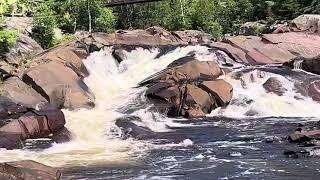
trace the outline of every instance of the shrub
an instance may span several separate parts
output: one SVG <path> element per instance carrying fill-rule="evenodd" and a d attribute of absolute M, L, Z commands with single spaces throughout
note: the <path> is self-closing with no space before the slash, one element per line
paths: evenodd
<path fill-rule="evenodd" d="M 15 45 L 17 37 L 17 36 L 16 32 L 12 31 L 5 30 L 1 30 L 0 33 L 0 55 L 4 55 L 5 53 L 9 52 L 10 48 L 11 48 Z"/>
<path fill-rule="evenodd" d="M 61 37 L 63 38 L 58 39 L 54 39 L 53 41 L 53 45 L 56 46 L 58 45 L 67 43 L 72 41 L 75 40 L 75 36 L 72 34 L 65 34 Z"/>

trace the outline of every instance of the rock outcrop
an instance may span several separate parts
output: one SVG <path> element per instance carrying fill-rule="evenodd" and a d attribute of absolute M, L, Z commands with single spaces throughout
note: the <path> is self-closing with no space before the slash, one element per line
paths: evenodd
<path fill-rule="evenodd" d="M 46 180 L 56 180 L 60 179 L 61 175 L 61 171 L 56 168 L 51 167 L 29 160 L 25 160 L 27 161 L 8 162 L 4 163 L 0 163 L 0 179 L 15 180 L 35 180 L 39 179 Z"/>
<path fill-rule="evenodd" d="M 22 142 L 27 139 L 41 138 L 48 137 L 53 134 L 54 134 L 64 127 L 65 121 L 64 115 L 62 111 L 53 107 L 46 105 L 44 105 L 38 110 L 33 109 L 18 105 L 9 105 L 0 109 L 0 114 L 1 118 L 0 125 L 0 148 L 13 149 L 22 148 Z"/>
<path fill-rule="evenodd" d="M 212 62 L 201 62 L 194 59 L 187 62 L 181 60 L 184 64 L 176 63 L 172 63 L 178 66 L 172 67 L 172 65 L 161 73 L 146 81 L 142 82 L 142 85 L 146 85 L 149 87 L 146 92 L 146 96 L 154 103 L 158 110 L 170 116 L 183 116 L 189 118 L 204 116 L 209 113 L 214 109 L 218 107 L 225 107 L 230 101 L 232 97 L 232 91 L 233 89 L 231 85 L 223 80 L 215 79 L 221 75 L 222 71 L 216 63 Z"/>
<path fill-rule="evenodd" d="M 11 77 L 5 81 L 0 85 L 1 93 L 1 95 L 6 97 L 12 100 L 14 103 L 23 105 L 23 106 L 35 108 L 40 104 L 46 104 L 48 101 L 34 90 L 32 87 L 26 84 L 21 80 L 17 77 Z"/>
<path fill-rule="evenodd" d="M 29 85 L 45 98 L 49 103 L 59 108 L 63 108 L 74 109 L 85 107 L 86 108 L 90 108 L 94 106 L 93 99 L 87 90 L 88 89 L 79 76 L 71 69 L 60 63 L 52 61 L 46 64 L 42 64 L 38 66 L 32 68 L 25 72 L 22 79 L 25 83 Z"/>

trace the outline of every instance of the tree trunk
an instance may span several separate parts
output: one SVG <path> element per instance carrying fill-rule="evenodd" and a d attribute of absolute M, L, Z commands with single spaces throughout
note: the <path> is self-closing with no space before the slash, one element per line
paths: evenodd
<path fill-rule="evenodd" d="M 90 0 L 87 0 L 88 10 L 89 25 L 89 33 L 93 32 L 92 31 L 92 21 L 90 7 Z"/>

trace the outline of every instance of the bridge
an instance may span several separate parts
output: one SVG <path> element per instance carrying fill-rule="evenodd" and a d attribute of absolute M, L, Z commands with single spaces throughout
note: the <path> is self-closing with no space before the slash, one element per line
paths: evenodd
<path fill-rule="evenodd" d="M 105 4 L 106 7 L 111 7 L 124 5 L 133 4 L 146 3 L 150 2 L 163 1 L 161 0 L 107 0 Z"/>

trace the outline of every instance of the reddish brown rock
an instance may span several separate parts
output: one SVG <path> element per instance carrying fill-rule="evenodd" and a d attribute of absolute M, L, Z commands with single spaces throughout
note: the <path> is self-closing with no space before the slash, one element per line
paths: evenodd
<path fill-rule="evenodd" d="M 60 108 L 76 109 L 79 108 L 90 108 L 94 106 L 93 101 L 91 95 L 87 91 L 87 87 L 82 81 L 80 77 L 71 69 L 58 62 L 51 62 L 47 64 L 43 64 L 30 69 L 23 75 L 23 81 L 34 88 L 36 91 L 44 97 L 53 105 Z"/>
<path fill-rule="evenodd" d="M 0 128 L 0 132 L 3 136 L 3 134 L 12 134 L 19 135 L 22 140 L 33 138 L 39 138 L 46 137 L 56 132 L 64 127 L 65 121 L 64 115 L 60 110 L 53 108 L 44 108 L 38 111 L 36 110 L 29 110 L 21 106 L 17 106 L 15 107 L 11 107 L 10 109 L 6 109 L 7 115 L 6 119 L 10 119 L 10 122 Z"/>
<path fill-rule="evenodd" d="M 5 96 L 10 99 L 15 103 L 34 108 L 39 104 L 44 104 L 48 101 L 44 98 L 33 89 L 17 77 L 12 77 L 3 82 L 3 83 L 0 88 L 2 96 Z"/>
<path fill-rule="evenodd" d="M 310 131 L 296 132 L 293 134 L 289 135 L 288 139 L 290 142 L 299 143 L 309 141 L 313 139 L 320 140 L 320 130 L 312 130 Z"/>
<path fill-rule="evenodd" d="M 219 80 L 205 81 L 200 84 L 199 86 L 213 97 L 214 97 L 216 102 L 218 103 L 217 106 L 218 107 L 224 107 L 227 105 L 228 105 L 232 98 L 233 94 L 233 89 L 232 85 L 223 80 Z"/>
<path fill-rule="evenodd" d="M 8 162 L 4 163 L 0 163 L 0 179 L 21 180 L 36 180 L 40 179 L 47 180 L 56 180 L 60 179 L 61 175 L 61 172 L 56 168 L 51 167 L 29 160 L 25 160 L 27 161 Z"/>
<path fill-rule="evenodd" d="M 282 96 L 287 90 L 288 89 L 284 88 L 281 82 L 281 81 L 274 77 L 269 78 L 263 85 L 262 85 L 266 91 L 266 92 L 270 93 L 271 92 L 278 95 L 278 96 Z"/>
<path fill-rule="evenodd" d="M 168 67 L 171 67 L 152 79 L 145 81 L 142 84 L 149 86 L 146 92 L 146 96 L 154 103 L 157 109 L 169 116 L 183 116 L 189 118 L 202 117 L 209 113 L 214 109 L 218 107 L 224 107 L 229 103 L 232 97 L 232 86 L 223 80 L 215 80 L 218 76 L 222 74 L 222 71 L 216 63 L 212 62 L 203 62 L 192 59 L 183 59 L 178 62 L 173 63 Z"/>

